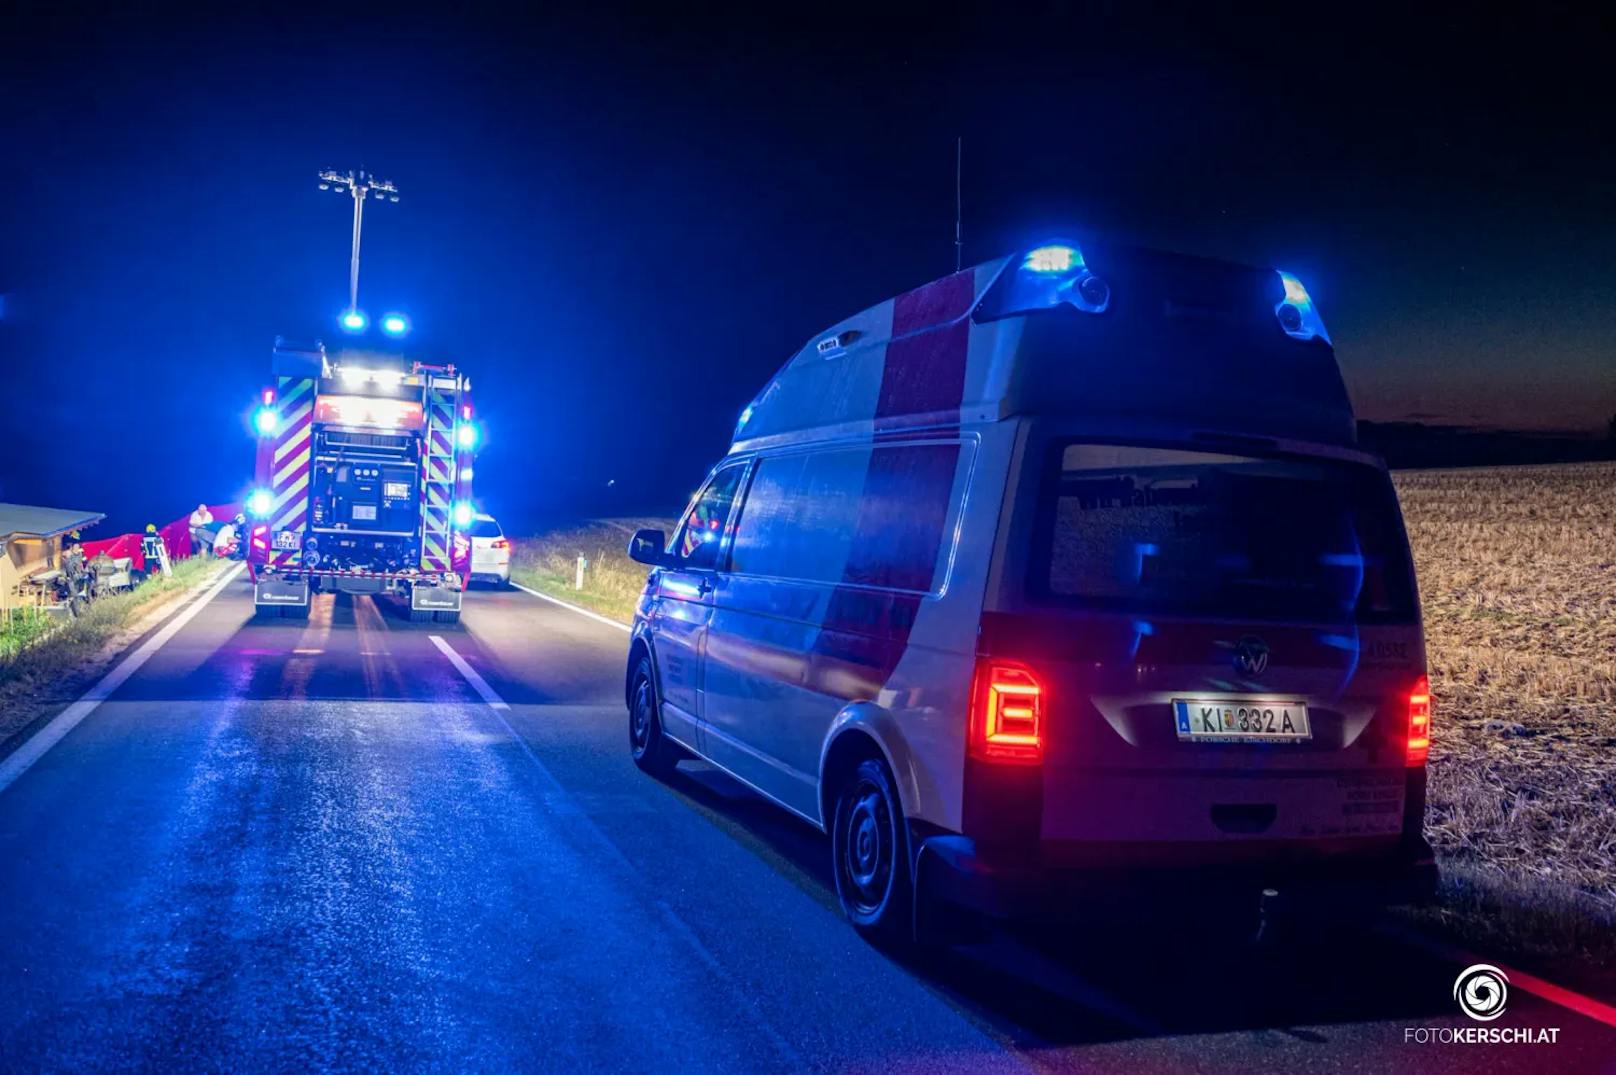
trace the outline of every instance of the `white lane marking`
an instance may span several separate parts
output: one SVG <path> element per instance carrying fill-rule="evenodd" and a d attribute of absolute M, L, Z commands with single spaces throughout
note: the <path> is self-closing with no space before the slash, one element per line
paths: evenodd
<path fill-rule="evenodd" d="M 183 608 L 149 639 L 128 656 L 88 691 L 60 713 L 0 763 L 0 793 L 8 787 L 146 663 L 153 654 L 165 644 L 244 569 L 245 564 L 237 563 L 209 588 Z"/>
<path fill-rule="evenodd" d="M 1488 963 L 1504 971 L 1512 988 L 1517 987 L 1561 1007 L 1612 1027 L 1616 1027 L 1616 1008 L 1595 999 L 1516 969 L 1489 957 L 1484 957 L 1461 947 L 1421 934 L 1411 929 L 1397 925 L 1384 925 L 1379 929 L 1383 934 L 1420 948 L 1433 955 L 1461 966 Z"/>
<path fill-rule="evenodd" d="M 515 588 L 533 596 L 572 611 L 595 621 L 617 629 L 626 633 L 631 633 L 630 626 L 604 616 L 574 604 L 562 600 L 512 581 L 511 585 Z"/>
<path fill-rule="evenodd" d="M 449 645 L 440 635 L 430 635 L 430 640 L 438 648 L 485 702 L 492 708 L 498 710 L 508 710 L 509 706 L 499 696 L 481 675 L 466 662 L 464 658 Z"/>

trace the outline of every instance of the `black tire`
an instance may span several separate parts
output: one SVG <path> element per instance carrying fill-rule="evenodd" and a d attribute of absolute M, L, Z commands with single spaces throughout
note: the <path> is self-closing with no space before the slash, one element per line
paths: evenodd
<path fill-rule="evenodd" d="M 453 625 L 458 624 L 460 620 L 460 610 L 441 610 L 433 613 L 433 620 L 438 623 Z"/>
<path fill-rule="evenodd" d="M 831 834 L 834 878 L 839 899 L 849 920 L 866 939 L 885 947 L 900 946 L 912 938 L 913 884 L 907 824 L 893 778 L 883 759 L 867 758 L 848 774 L 837 789 Z"/>
<path fill-rule="evenodd" d="M 684 752 L 663 734 L 654 677 L 649 657 L 642 657 L 636 666 L 629 693 L 629 739 L 633 761 L 643 771 L 660 779 L 671 775 Z"/>

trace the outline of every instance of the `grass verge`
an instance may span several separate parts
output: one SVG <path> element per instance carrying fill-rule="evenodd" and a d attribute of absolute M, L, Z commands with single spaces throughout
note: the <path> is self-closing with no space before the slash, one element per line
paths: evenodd
<path fill-rule="evenodd" d="M 634 530 L 641 526 L 660 527 L 670 535 L 675 523 L 665 519 L 621 519 L 598 521 L 512 541 L 511 578 L 522 585 L 590 609 L 624 623 L 630 623 L 646 579 L 647 568 L 629 559 L 625 551 Z M 575 589 L 577 558 L 581 556 L 587 560 L 583 589 Z"/>
<path fill-rule="evenodd" d="M 177 563 L 171 576 L 152 578 L 130 592 L 108 596 L 93 602 L 82 616 L 67 621 L 49 620 L 42 631 L 36 623 L 27 627 L 27 645 L 0 650 L 0 744 L 47 710 L 76 698 L 102 671 L 116 653 L 122 634 L 165 600 L 195 588 L 213 576 L 219 562 L 195 558 Z"/>

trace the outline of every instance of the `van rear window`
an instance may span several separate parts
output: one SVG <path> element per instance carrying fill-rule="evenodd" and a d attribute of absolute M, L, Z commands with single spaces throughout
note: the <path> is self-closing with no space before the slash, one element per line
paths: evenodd
<path fill-rule="evenodd" d="M 1405 536 L 1391 485 L 1384 473 L 1366 465 L 1287 458 L 1262 458 L 1160 448 L 1068 443 L 1054 449 L 1042 508 L 1031 582 L 1036 595 L 1055 601 L 1132 611 L 1335 622 L 1408 620 L 1414 616 L 1414 589 Z"/>

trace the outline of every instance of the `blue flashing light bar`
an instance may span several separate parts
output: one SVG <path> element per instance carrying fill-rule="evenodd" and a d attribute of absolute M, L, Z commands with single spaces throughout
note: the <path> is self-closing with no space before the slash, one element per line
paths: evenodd
<path fill-rule="evenodd" d="M 340 318 L 341 327 L 346 331 L 352 333 L 361 333 L 368 327 L 369 321 L 368 317 L 362 310 L 350 309 L 343 312 Z"/>
<path fill-rule="evenodd" d="M 276 432 L 279 420 L 277 411 L 271 406 L 261 406 L 255 410 L 253 421 L 254 427 L 260 436 L 269 436 Z"/>
<path fill-rule="evenodd" d="M 266 489 L 260 488 L 253 491 L 248 497 L 245 505 L 247 514 L 255 518 L 267 518 L 273 508 L 274 499 L 272 493 Z"/>
<path fill-rule="evenodd" d="M 410 331 L 411 325 L 409 319 L 402 313 L 391 312 L 384 315 L 380 322 L 380 327 L 385 334 L 394 337 L 402 337 Z"/>

